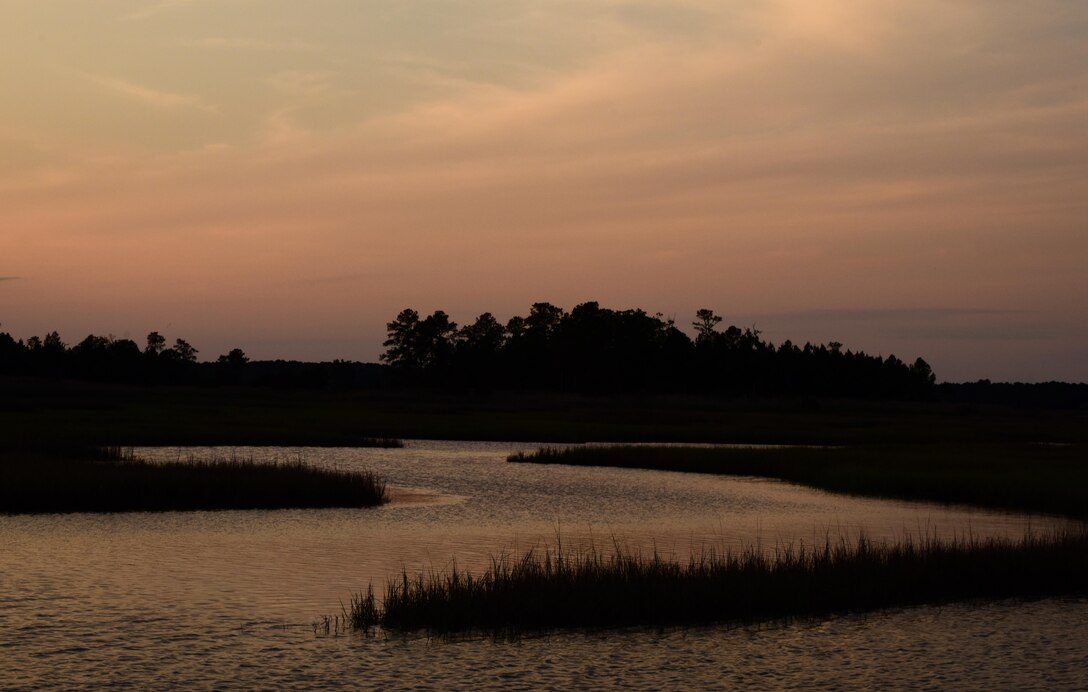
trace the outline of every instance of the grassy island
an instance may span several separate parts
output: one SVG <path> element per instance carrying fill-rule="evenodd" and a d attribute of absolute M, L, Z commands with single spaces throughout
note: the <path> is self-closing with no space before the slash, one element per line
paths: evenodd
<path fill-rule="evenodd" d="M 398 631 L 516 633 L 566 628 L 608 628 L 630 626 L 672 626 L 785 619 L 977 599 L 1034 598 L 1088 593 L 1088 533 L 1028 535 L 1020 539 L 905 540 L 897 543 L 878 543 L 865 538 L 816 546 L 786 546 L 769 554 L 752 546 L 744 551 L 703 554 L 685 563 L 621 552 L 607 555 L 593 549 L 570 555 L 555 548 L 529 552 L 517 559 L 493 559 L 490 569 L 478 575 L 457 570 L 411 576 L 405 573 L 389 582 L 379 605 L 372 588 L 353 599 L 347 619 L 356 629 Z"/>
<path fill-rule="evenodd" d="M 272 464 L 234 458 L 193 459 L 155 464 L 114 447 L 61 454 L 8 452 L 11 458 L 0 464 L 0 513 L 103 512 L 344 507 L 371 507 L 387 502 L 385 482 L 373 473 L 318 469 L 299 460 Z"/>
<path fill-rule="evenodd" d="M 967 504 L 996 509 L 1055 514 L 1088 519 L 1088 457 L 1082 444 L 1048 445 L 1024 443 L 991 444 L 933 443 L 893 445 L 865 445 L 841 447 L 705 447 L 650 445 L 621 445 L 554 448 L 542 448 L 535 453 L 511 455 L 510 462 L 620 467 L 775 478 L 830 491 L 860 495 Z"/>

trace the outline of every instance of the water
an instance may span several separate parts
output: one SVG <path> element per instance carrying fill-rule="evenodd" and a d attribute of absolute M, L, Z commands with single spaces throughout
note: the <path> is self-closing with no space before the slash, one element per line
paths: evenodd
<path fill-rule="evenodd" d="M 420 441 L 392 450 L 247 448 L 243 449 L 141 449 L 139 455 L 163 460 L 211 452 L 274 460 L 300 456 L 314 465 L 378 470 L 394 487 L 394 502 L 378 509 L 257 511 L 0 517 L 0 687 L 163 686 L 556 688 L 614 686 L 642 688 L 841 685 L 915 687 L 1069 688 L 1088 685 L 1088 644 L 1075 634 L 1088 618 L 1088 600 L 1073 600 L 925 608 L 770 627 L 559 634 L 507 642 L 316 636 L 311 623 L 321 615 L 338 613 L 351 594 L 404 569 L 480 568 L 499 551 L 516 552 L 561 534 L 565 545 L 614 544 L 683 557 L 694 549 L 823 540 L 828 536 L 931 534 L 1013 535 L 1063 522 L 921 504 L 848 498 L 772 481 L 612 469 L 506 464 L 506 455 L 535 445 Z"/>

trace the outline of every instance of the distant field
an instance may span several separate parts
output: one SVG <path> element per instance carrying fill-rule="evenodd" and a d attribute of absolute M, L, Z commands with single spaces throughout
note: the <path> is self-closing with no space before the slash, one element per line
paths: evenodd
<path fill-rule="evenodd" d="M 678 441 L 803 444 L 1010 443 L 1056 442 L 1088 444 L 1088 413 L 1024 411 L 913 403 L 799 400 L 732 400 L 671 397 L 593 397 L 503 394 L 463 396 L 407 391 L 375 392 L 123 386 L 22 378 L 0 378 L 0 445 L 36 446 L 63 443 L 103 445 L 353 445 L 381 437 L 468 440 L 529 440 L 551 442 L 612 441 Z"/>

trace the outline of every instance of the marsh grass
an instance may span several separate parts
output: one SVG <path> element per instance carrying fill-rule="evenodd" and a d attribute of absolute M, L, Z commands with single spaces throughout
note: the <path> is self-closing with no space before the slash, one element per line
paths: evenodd
<path fill-rule="evenodd" d="M 862 536 L 855 541 L 829 539 L 821 545 L 787 545 L 768 552 L 755 545 L 739 551 L 707 551 L 683 562 L 618 549 L 608 553 L 593 548 L 568 553 L 558 546 L 529 551 L 516 558 L 498 556 L 482 574 L 452 569 L 409 576 L 406 571 L 388 582 L 380 607 L 372 589 L 352 599 L 348 618 L 357 630 L 422 631 L 438 634 L 481 632 L 513 634 L 567 628 L 657 627 L 774 620 L 979 599 L 1031 598 L 1088 593 L 1088 533 L 1029 534 L 1019 539 L 904 539 L 895 543 L 877 542 Z"/>
<path fill-rule="evenodd" d="M 332 390 L 282 390 L 259 388 L 153 387 L 0 376 L 0 443 L 35 448 L 59 442 L 78 444 L 122 444 L 134 446 L 358 446 L 373 436 L 461 440 L 512 440 L 563 443 L 591 441 L 629 441 L 815 444 L 832 445 L 1055 441 L 1088 444 L 1088 411 L 1045 411 L 956 404 L 794 399 L 723 399 L 715 397 L 609 397 L 501 392 L 467 396 L 415 390 L 342 391 Z"/>
<path fill-rule="evenodd" d="M 403 440 L 393 437 L 364 437 L 353 441 L 352 447 L 383 448 L 402 448 L 405 446 Z"/>
<path fill-rule="evenodd" d="M 329 470 L 312 467 L 300 459 L 276 463 L 261 463 L 245 458 L 194 458 L 163 463 L 148 462 L 121 448 L 109 447 L 63 453 L 20 455 L 0 465 L 0 513 L 96 512 L 345 507 L 372 507 L 387 502 L 385 482 L 372 472 Z"/>
<path fill-rule="evenodd" d="M 965 504 L 998 509 L 1057 514 L 1081 518 L 1088 517 L 1088 456 L 1083 445 L 933 443 L 909 445 L 875 445 L 836 447 L 696 447 L 653 445 L 615 445 L 559 448 L 545 447 L 533 453 L 518 453 L 507 458 L 511 462 L 635 468 L 775 478 L 826 490 L 858 495 Z"/>

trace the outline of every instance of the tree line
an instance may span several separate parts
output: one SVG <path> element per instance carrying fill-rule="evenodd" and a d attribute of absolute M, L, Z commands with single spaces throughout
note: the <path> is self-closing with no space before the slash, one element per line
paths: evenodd
<path fill-rule="evenodd" d="M 54 331 L 43 337 L 33 336 L 25 341 L 16 341 L 9 333 L 0 333 L 0 369 L 7 373 L 85 379 L 123 380 L 140 375 L 164 379 L 172 375 L 182 376 L 197 363 L 198 350 L 185 340 L 178 337 L 171 347 L 167 347 L 165 337 L 155 331 L 148 334 L 145 346 L 141 348 L 134 340 L 103 336 L 89 335 L 77 344 L 69 346 L 61 338 L 58 332 Z"/>
<path fill-rule="evenodd" d="M 44 337 L 33 336 L 25 341 L 15 339 L 7 332 L 0 332 L 0 374 L 147 385 L 232 385 L 301 388 L 370 388 L 383 385 L 387 379 L 385 366 L 339 360 L 319 363 L 280 360 L 252 362 L 241 348 L 234 348 L 210 362 L 198 362 L 199 350 L 184 339 L 178 338 L 169 346 L 166 338 L 157 331 L 149 332 L 143 346 L 130 339 L 91 335 L 69 347 L 55 330 Z"/>
<path fill-rule="evenodd" d="M 839 343 L 817 344 L 769 343 L 756 328 L 722 327 L 723 319 L 708 308 L 696 312 L 689 335 L 672 320 L 640 310 L 611 310 L 589 301 L 567 311 L 548 303 L 535 303 L 526 315 L 500 322 L 488 312 L 460 327 L 441 309 L 425 317 L 407 308 L 388 323 L 381 364 L 339 360 L 329 362 L 253 361 L 238 347 L 208 362 L 198 361 L 199 350 L 181 337 L 170 342 L 158 332 L 149 332 L 144 343 L 92 334 L 73 346 L 65 343 L 57 332 L 20 341 L 0 330 L 0 374 L 148 385 L 248 386 L 315 389 L 366 389 L 427 388 L 451 392 L 527 391 L 609 395 L 646 394 L 773 397 L 786 396 L 886 399 L 931 399 L 965 405 L 993 405 L 1033 408 L 1088 409 L 1088 385 L 1056 382 L 1034 384 L 977 382 L 936 384 L 931 367 L 920 357 L 908 365 L 893 355 L 884 358 L 845 348 Z"/>
<path fill-rule="evenodd" d="M 691 325 L 696 336 L 690 337 L 672 320 L 637 309 L 611 310 L 589 301 L 568 311 L 546 302 L 533 304 L 528 314 L 501 323 L 489 312 L 461 328 L 441 309 L 423 318 L 415 309 L 405 309 L 389 322 L 381 360 L 390 366 L 400 383 L 458 389 L 508 389 L 588 393 L 656 393 L 743 396 L 797 395 L 919 399 L 932 396 L 936 377 L 922 357 L 908 365 L 893 355 L 883 358 L 844 348 L 840 343 L 798 346 L 788 341 L 778 346 L 761 338 L 757 328 L 720 327 L 724 319 L 709 309 L 698 310 Z"/>

